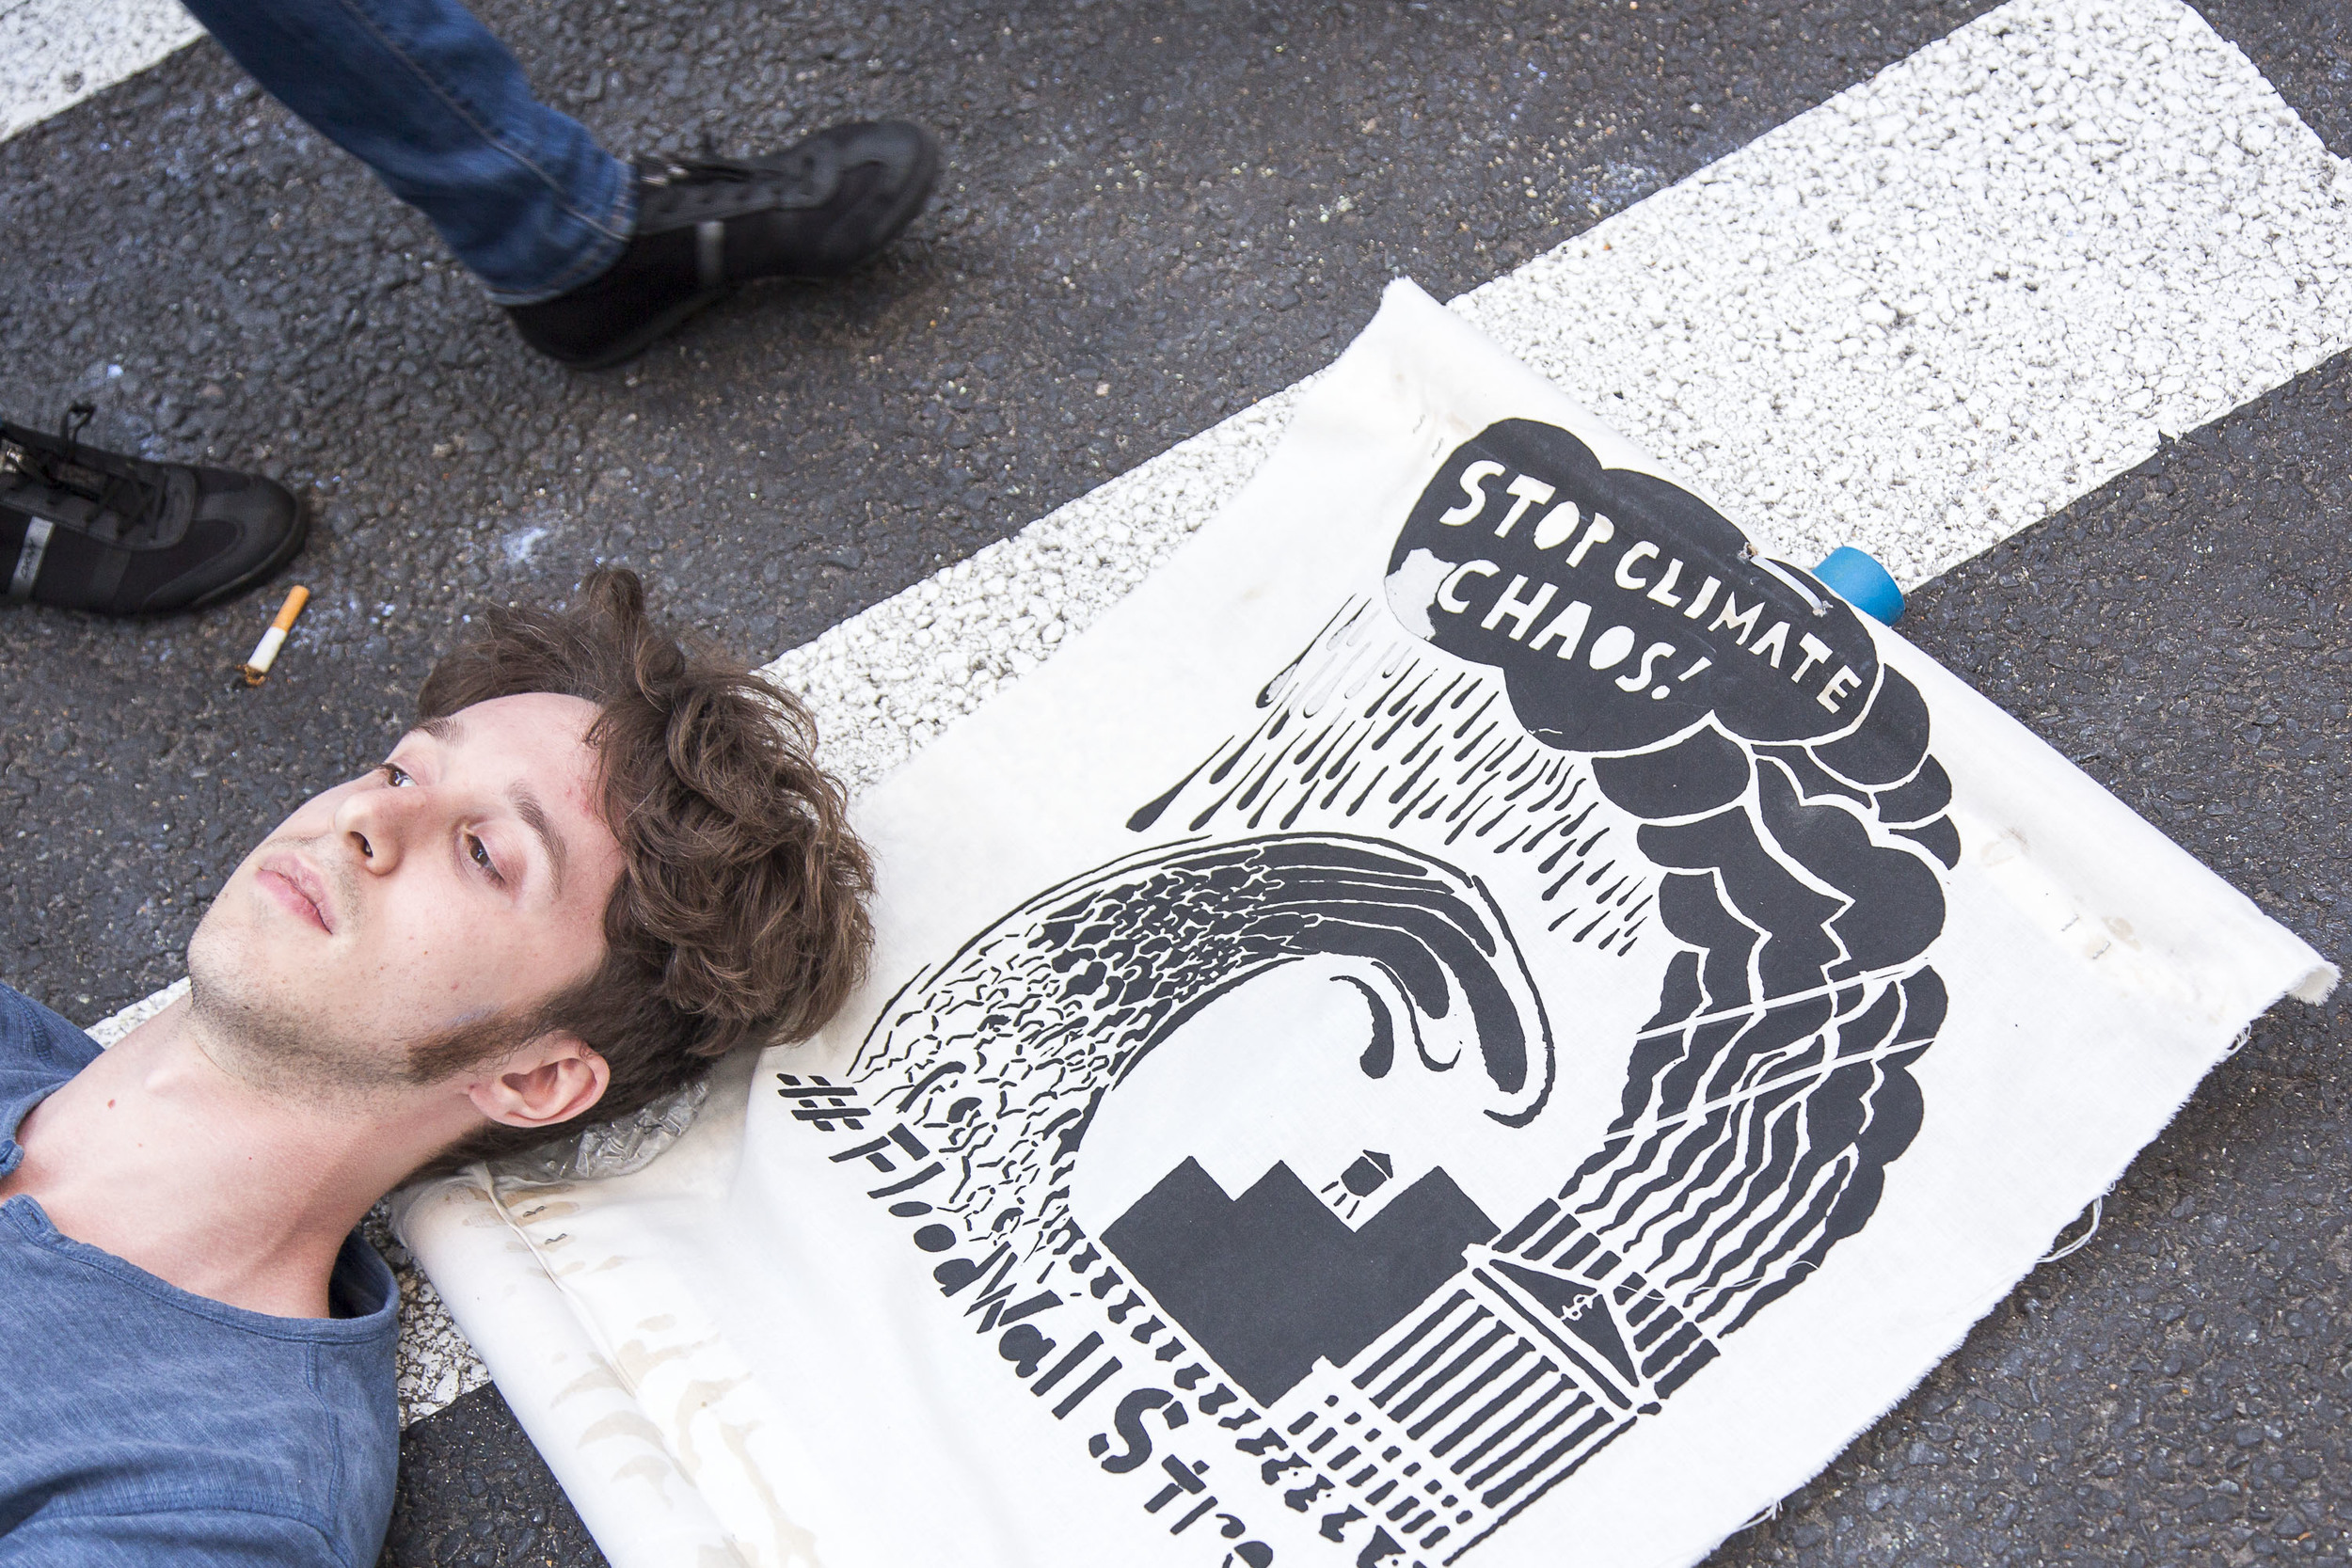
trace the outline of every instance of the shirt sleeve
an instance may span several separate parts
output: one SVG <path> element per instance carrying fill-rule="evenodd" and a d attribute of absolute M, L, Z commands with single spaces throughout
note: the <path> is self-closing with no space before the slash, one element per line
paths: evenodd
<path fill-rule="evenodd" d="M 6 985 L 0 983 L 0 1101 L 13 1100 L 32 1091 L 43 1091 L 74 1075 L 102 1053 L 95 1040 L 67 1020 Z"/>
<path fill-rule="evenodd" d="M 230 1509 L 191 1509 L 115 1514 L 37 1516 L 0 1537 L 0 1568 L 370 1568 L 343 1561 L 329 1538 L 313 1525 L 272 1513 Z"/>

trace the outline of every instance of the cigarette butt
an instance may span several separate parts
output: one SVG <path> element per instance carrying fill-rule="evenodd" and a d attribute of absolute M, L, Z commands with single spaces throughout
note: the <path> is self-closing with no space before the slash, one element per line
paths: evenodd
<path fill-rule="evenodd" d="M 263 682 L 287 637 L 310 595 L 308 588 L 297 584 L 292 588 L 275 618 L 259 641 L 250 658 L 240 670 L 247 687 L 258 687 Z"/>

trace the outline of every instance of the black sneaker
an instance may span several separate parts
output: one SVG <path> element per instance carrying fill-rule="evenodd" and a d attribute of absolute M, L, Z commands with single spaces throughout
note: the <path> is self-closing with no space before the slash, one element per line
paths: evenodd
<path fill-rule="evenodd" d="M 88 404 L 75 404 L 55 437 L 0 420 L 0 566 L 9 599 L 116 615 L 145 615 L 201 608 L 262 581 L 298 552 L 308 531 L 298 502 L 287 489 L 265 477 L 220 468 L 146 461 L 87 447 L 76 438 L 92 413 Z"/>
<path fill-rule="evenodd" d="M 548 302 L 507 309 L 517 332 L 532 347 L 578 369 L 601 369 L 629 359 L 736 283 L 763 278 L 825 279 L 841 276 L 878 252 L 921 211 L 941 166 L 938 142 L 928 131 L 904 122 L 857 122 L 819 131 L 781 153 L 761 158 L 638 165 L 638 221 L 633 238 L 615 264 L 589 283 Z"/>

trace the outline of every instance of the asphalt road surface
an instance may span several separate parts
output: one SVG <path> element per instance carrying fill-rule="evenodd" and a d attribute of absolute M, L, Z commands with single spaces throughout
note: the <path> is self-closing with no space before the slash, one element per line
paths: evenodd
<path fill-rule="evenodd" d="M 298 573 L 318 596 L 275 677 L 257 692 L 228 685 L 270 604 L 133 626 L 24 609 L 0 610 L 0 977 L 76 1019 L 95 1020 L 170 981 L 203 900 L 288 803 L 375 760 L 432 658 L 482 600 L 563 594 L 597 561 L 632 564 L 692 624 L 754 656 L 787 649 L 1330 360 L 1398 274 L 1444 297 L 1508 271 L 1967 23 L 1985 5 L 1617 0 L 1606 5 L 828 7 L 500 0 L 482 8 L 548 94 L 624 150 L 758 150 L 848 115 L 904 114 L 943 132 L 950 168 L 936 206 L 886 260 L 845 287 L 747 293 L 625 372 L 577 376 L 531 358 L 421 223 L 199 43 L 0 144 L 0 410 L 44 423 L 77 397 L 100 404 L 93 438 L 267 468 L 306 493 L 320 522 Z M 2090 1246 L 2038 1272 L 1910 1397 L 1813 1482 L 1717 1552 L 1716 1564 L 2231 1563 L 2352 1556 L 2352 1002 L 2274 1012 L 2126 1175 Z M 2352 355 L 2268 391 L 1918 591 L 1903 629 L 2339 963 L 2352 951 Z M 602 1560 L 493 1389 L 478 1389 L 409 1427 L 389 1562 L 592 1563 Z M 2352 154 L 2352 4 L 2218 0 L 2199 7 L 2337 155 Z"/>

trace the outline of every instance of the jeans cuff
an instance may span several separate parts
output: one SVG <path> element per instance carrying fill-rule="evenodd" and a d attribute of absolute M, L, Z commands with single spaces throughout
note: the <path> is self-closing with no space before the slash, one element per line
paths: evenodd
<path fill-rule="evenodd" d="M 526 291 L 510 291 L 485 287 L 492 302 L 503 309 L 545 303 L 585 286 L 610 270 L 627 250 L 634 235 L 637 219 L 637 181 L 633 165 L 614 158 L 612 165 L 617 172 L 614 194 L 602 215 L 592 222 L 579 220 L 587 239 L 571 261 L 542 286 Z"/>

